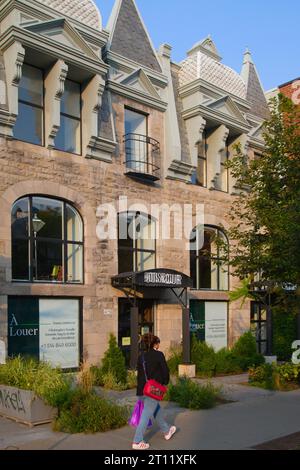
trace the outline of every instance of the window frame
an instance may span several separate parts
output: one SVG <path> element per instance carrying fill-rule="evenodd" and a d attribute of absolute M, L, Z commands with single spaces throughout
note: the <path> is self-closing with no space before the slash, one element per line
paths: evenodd
<path fill-rule="evenodd" d="M 83 151 L 82 142 L 83 135 L 82 122 L 82 84 L 68 78 L 67 77 L 66 81 L 72 82 L 79 86 L 80 111 L 80 116 L 79 118 L 68 114 L 61 111 L 61 108 L 60 111 L 60 118 L 65 117 L 74 121 L 76 121 L 80 123 L 80 130 L 79 134 L 80 136 L 80 140 L 79 153 L 75 152 L 71 152 L 67 150 L 62 149 L 55 146 L 54 148 L 55 150 L 71 154 L 71 155 L 82 156 L 82 149 Z M 61 127 L 60 127 L 57 133 L 58 133 Z"/>
<path fill-rule="evenodd" d="M 33 103 L 28 102 L 19 98 L 19 86 L 18 89 L 18 104 L 20 103 L 30 107 L 42 110 L 42 140 L 41 144 L 34 143 L 27 140 L 20 139 L 16 137 L 13 135 L 14 140 L 26 143 L 33 145 L 36 145 L 40 147 L 45 147 L 45 141 L 46 143 L 45 134 L 45 70 L 41 68 L 26 62 L 25 63 L 24 61 L 23 66 L 25 65 L 34 68 L 38 70 L 42 73 L 42 79 L 43 85 L 42 89 L 43 91 L 42 102 L 42 106 L 37 105 Z"/>
<path fill-rule="evenodd" d="M 266 320 L 262 320 L 262 311 L 267 309 L 265 308 L 261 302 L 253 301 L 251 302 L 250 321 L 251 328 L 253 324 L 254 325 L 256 326 L 255 337 L 257 348 L 257 350 L 260 354 L 264 354 L 262 347 L 263 343 L 265 346 L 265 351 L 267 351 L 268 341 L 267 334 L 265 340 L 261 340 L 262 325 L 268 326 L 267 325 L 267 318 Z M 252 316 L 254 315 L 254 309 L 258 307 L 258 320 L 252 320 Z"/>
<path fill-rule="evenodd" d="M 119 237 L 120 229 L 120 216 L 127 214 L 127 222 L 130 215 L 135 216 L 135 220 L 139 217 L 145 217 L 149 221 L 153 221 L 156 225 L 156 220 L 148 214 L 137 212 L 122 212 L 118 214 L 118 269 L 118 273 L 121 274 L 119 267 L 120 264 L 119 261 L 120 252 L 128 253 L 132 253 L 132 260 L 133 272 L 137 273 L 143 271 L 138 271 L 137 267 L 138 253 L 146 253 L 154 255 L 154 270 L 157 266 L 157 242 L 156 237 L 154 241 L 155 249 L 153 250 L 141 249 L 137 248 L 138 238 L 134 239 L 135 240 L 129 239 L 132 243 L 132 247 L 124 247 L 120 246 L 120 241 Z M 128 229 L 127 234 L 128 236 Z"/>
<path fill-rule="evenodd" d="M 85 272 L 84 268 L 85 264 L 85 252 L 84 223 L 82 217 L 74 205 L 65 199 L 52 197 L 47 195 L 38 194 L 23 196 L 15 201 L 12 206 L 11 213 L 11 219 L 12 217 L 12 211 L 16 204 L 21 200 L 28 199 L 29 206 L 28 223 L 28 233 L 27 237 L 21 238 L 14 238 L 12 231 L 12 222 L 11 225 L 11 237 L 12 255 L 11 259 L 13 259 L 13 242 L 17 240 L 23 240 L 28 242 L 28 279 L 15 279 L 12 277 L 12 283 L 50 284 L 53 285 L 85 285 Z M 32 203 L 34 198 L 42 198 L 60 202 L 62 203 L 62 239 L 55 238 L 41 237 L 36 239 L 37 243 L 41 242 L 53 244 L 60 244 L 62 251 L 62 256 L 63 280 L 61 281 L 39 280 L 34 278 L 37 274 L 37 265 L 35 262 L 35 240 L 32 221 L 33 217 L 33 207 Z M 72 282 L 67 280 L 68 276 L 68 247 L 71 245 L 77 245 L 82 247 L 82 282 Z M 82 229 L 82 241 L 72 241 L 67 239 L 67 224 L 66 209 L 68 205 L 73 209 L 80 220 Z"/>
<path fill-rule="evenodd" d="M 228 270 L 227 274 L 227 278 L 228 288 L 224 290 L 225 289 L 220 289 L 221 285 L 221 272 L 222 266 L 219 265 L 220 261 L 224 261 L 220 255 L 220 249 L 218 246 L 218 255 L 211 257 L 200 255 L 202 249 L 190 250 L 190 271 L 193 282 L 197 286 L 190 289 L 196 291 L 221 292 L 228 292 L 230 289 L 230 276 L 229 263 L 227 260 L 226 265 Z M 200 288 L 200 259 L 210 260 L 211 262 L 216 261 L 217 275 L 217 289 L 207 288 Z M 212 225 L 208 224 L 204 226 L 204 231 L 209 230 L 213 230 L 218 232 L 218 234 L 221 233 L 225 238 L 229 248 L 229 240 L 227 234 L 219 227 Z M 195 264 L 196 281 L 195 283 L 192 274 L 192 262 L 196 263 Z M 198 226 L 193 230 L 197 231 L 196 237 L 198 237 Z M 196 256 L 192 258 L 192 252 L 196 252 Z"/>

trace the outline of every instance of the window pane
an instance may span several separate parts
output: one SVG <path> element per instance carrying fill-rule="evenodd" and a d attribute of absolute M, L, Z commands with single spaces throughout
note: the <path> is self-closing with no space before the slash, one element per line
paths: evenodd
<path fill-rule="evenodd" d="M 80 84 L 67 80 L 65 82 L 65 89 L 64 93 L 62 97 L 61 106 L 61 113 L 67 114 L 73 117 L 80 118 L 81 114 L 81 97 Z"/>
<path fill-rule="evenodd" d="M 12 239 L 27 238 L 29 235 L 29 201 L 28 197 L 18 201 L 14 205 L 12 211 Z"/>
<path fill-rule="evenodd" d="M 219 267 L 217 264 L 217 263 L 212 260 L 211 263 L 211 287 L 209 287 L 213 290 L 218 290 L 218 273 Z"/>
<path fill-rule="evenodd" d="M 197 273 L 197 264 L 196 251 L 191 251 L 190 254 L 190 275 L 193 281 L 193 288 L 198 288 L 197 281 L 198 278 Z"/>
<path fill-rule="evenodd" d="M 38 197 L 34 197 L 32 201 L 32 212 L 33 218 L 32 223 L 33 227 L 33 231 L 36 232 L 38 238 L 42 237 L 47 238 L 63 239 L 63 219 L 62 217 L 63 203 L 60 201 L 54 200 L 47 198 Z"/>
<path fill-rule="evenodd" d="M 144 271 L 152 269 L 155 269 L 155 253 L 141 252 L 135 252 L 135 254 L 137 262 L 137 271 Z"/>
<path fill-rule="evenodd" d="M 77 213 L 71 206 L 67 205 L 66 206 L 66 213 L 67 235 L 67 240 L 70 241 L 78 241 L 82 242 L 83 241 L 83 237 L 82 222 L 80 217 Z"/>
<path fill-rule="evenodd" d="M 137 248 L 140 249 L 151 250 L 155 251 L 156 242 L 155 238 L 156 234 L 156 225 L 155 221 L 147 217 L 141 216 L 136 217 L 136 228 Z"/>
<path fill-rule="evenodd" d="M 19 111 L 15 126 L 14 125 L 13 135 L 16 139 L 31 143 L 38 145 L 43 145 L 43 110 L 39 108 L 33 107 L 27 104 L 19 103 Z"/>
<path fill-rule="evenodd" d="M 133 251 L 131 250 L 119 250 L 118 255 L 118 262 L 119 272 L 120 274 L 134 271 L 133 260 Z"/>
<path fill-rule="evenodd" d="M 61 243 L 57 243 L 40 241 L 36 241 L 34 244 L 34 260 L 37 259 L 37 276 L 36 280 L 45 281 L 59 282 L 63 282 L 63 247 Z M 36 272 L 34 269 L 34 277 L 36 276 Z"/>
<path fill-rule="evenodd" d="M 37 68 L 24 64 L 22 70 L 22 76 L 19 87 L 19 99 L 39 106 L 43 106 L 43 72 Z"/>
<path fill-rule="evenodd" d="M 15 280 L 24 280 L 29 281 L 29 240 L 13 240 L 12 245 L 12 278 Z"/>
<path fill-rule="evenodd" d="M 145 136 L 147 135 L 147 119 L 145 115 L 126 109 L 125 110 L 125 134 L 133 133 L 135 134 L 139 134 Z"/>
<path fill-rule="evenodd" d="M 143 173 L 147 172 L 148 149 L 147 147 L 148 145 L 146 139 L 142 137 L 147 135 L 147 119 L 145 115 L 126 109 L 125 110 L 125 133 L 127 136 L 125 146 L 127 168 L 131 168 Z M 136 134 L 131 136 L 127 134 Z"/>
<path fill-rule="evenodd" d="M 219 290 L 224 291 L 228 291 L 229 289 L 229 281 L 228 270 L 228 266 L 225 264 L 219 266 L 219 271 L 220 283 Z"/>
<path fill-rule="evenodd" d="M 67 255 L 67 282 L 79 283 L 83 282 L 83 249 L 82 245 L 68 244 Z"/>
<path fill-rule="evenodd" d="M 56 149 L 71 153 L 80 154 L 81 152 L 81 141 L 80 134 L 81 130 L 80 121 L 61 115 L 61 124 L 55 140 L 55 147 Z"/>
<path fill-rule="evenodd" d="M 210 289 L 212 288 L 211 261 L 206 257 L 200 257 L 199 260 L 199 289 Z"/>
<path fill-rule="evenodd" d="M 131 214 L 123 213 L 119 215 L 119 235 L 118 233 L 119 241 L 119 247 L 129 248 L 133 248 L 133 240 L 135 229 L 135 225 L 134 218 Z"/>

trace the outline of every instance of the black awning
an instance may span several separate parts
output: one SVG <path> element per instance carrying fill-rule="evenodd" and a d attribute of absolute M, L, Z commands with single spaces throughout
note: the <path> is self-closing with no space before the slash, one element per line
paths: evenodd
<path fill-rule="evenodd" d="M 166 269 L 155 269 L 136 273 L 134 272 L 121 274 L 112 278 L 112 286 L 117 289 L 128 288 L 138 289 L 153 288 L 167 288 L 172 289 L 189 288 L 193 287 L 193 282 L 191 278 L 183 273 L 174 270 Z"/>

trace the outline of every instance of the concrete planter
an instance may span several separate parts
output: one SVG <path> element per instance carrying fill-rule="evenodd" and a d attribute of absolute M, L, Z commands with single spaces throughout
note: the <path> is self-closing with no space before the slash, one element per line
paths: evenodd
<path fill-rule="evenodd" d="M 31 426 L 48 423 L 52 421 L 57 414 L 57 410 L 45 404 L 42 399 L 36 396 L 34 392 L 22 390 L 21 389 L 4 385 L 0 385 L 0 415 Z"/>

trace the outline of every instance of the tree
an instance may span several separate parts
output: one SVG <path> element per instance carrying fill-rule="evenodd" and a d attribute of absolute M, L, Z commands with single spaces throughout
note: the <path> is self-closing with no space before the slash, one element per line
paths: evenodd
<path fill-rule="evenodd" d="M 286 97 L 280 94 L 278 98 L 273 99 L 270 119 L 264 125 L 265 150 L 260 158 L 248 161 L 238 146 L 236 150 L 236 155 L 229 163 L 232 176 L 236 179 L 236 185 L 238 193 L 231 210 L 232 228 L 227 232 L 231 240 L 230 255 L 230 263 L 233 268 L 234 274 L 242 280 L 249 278 L 253 281 L 259 276 L 261 285 L 267 286 L 268 295 L 283 293 L 287 285 L 300 286 L 300 131 L 300 109 L 296 106 Z"/>

